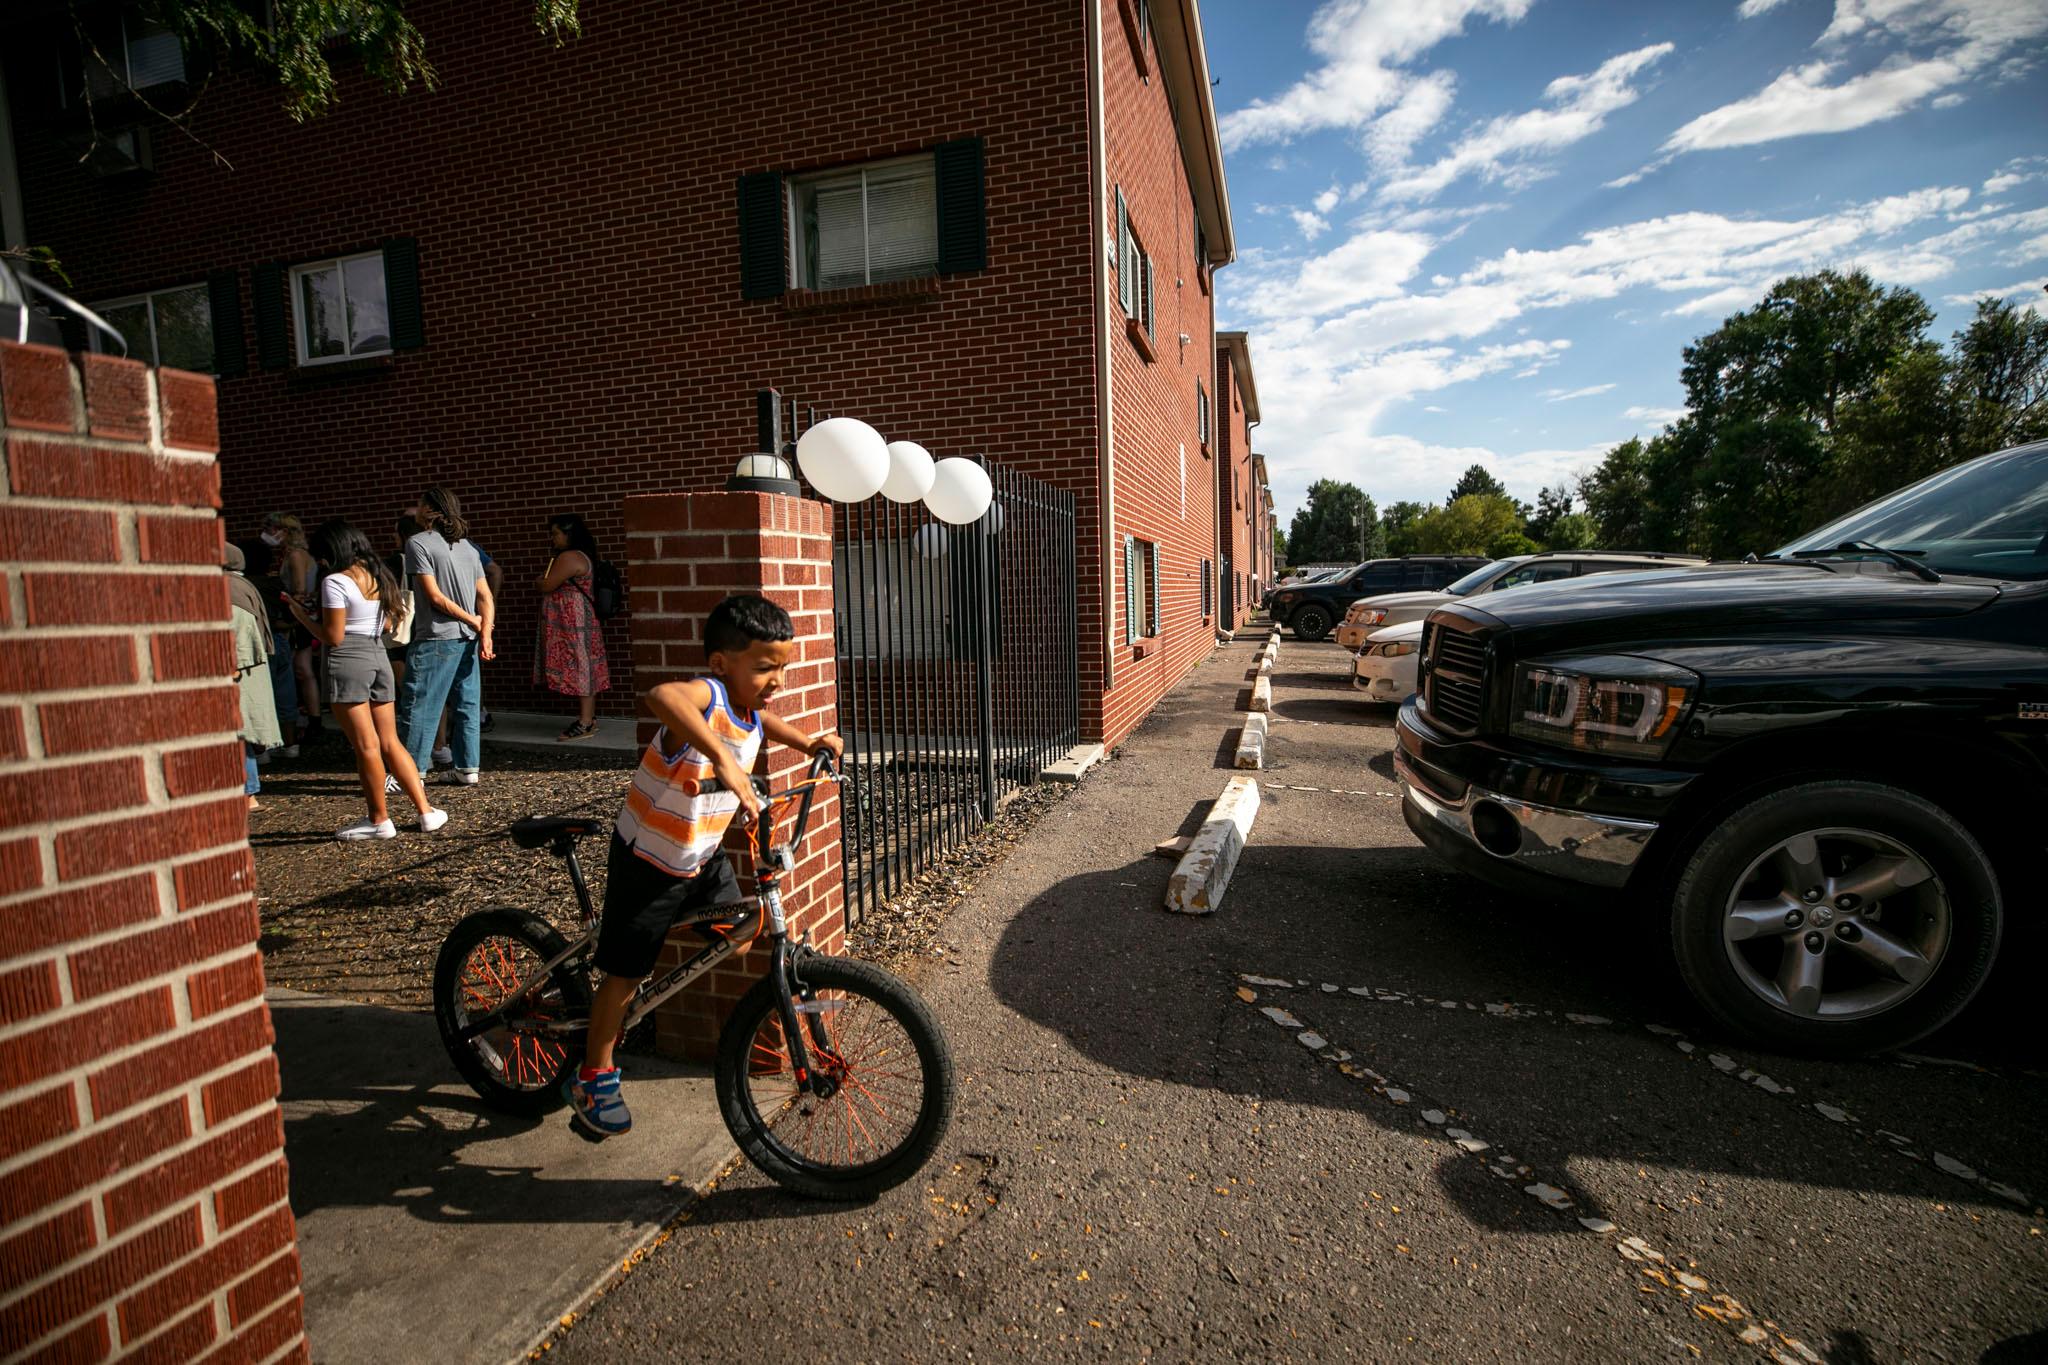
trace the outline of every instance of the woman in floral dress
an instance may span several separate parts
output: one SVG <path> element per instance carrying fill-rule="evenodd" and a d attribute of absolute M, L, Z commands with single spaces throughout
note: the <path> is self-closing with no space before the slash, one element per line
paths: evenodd
<path fill-rule="evenodd" d="M 533 677 L 534 683 L 562 695 L 578 698 L 579 718 L 557 736 L 564 741 L 585 739 L 595 735 L 595 697 L 609 688 L 609 672 L 602 627 L 595 608 L 593 574 L 598 557 L 594 539 L 578 514 L 561 514 L 549 520 L 551 560 L 536 585 L 542 596 Z"/>

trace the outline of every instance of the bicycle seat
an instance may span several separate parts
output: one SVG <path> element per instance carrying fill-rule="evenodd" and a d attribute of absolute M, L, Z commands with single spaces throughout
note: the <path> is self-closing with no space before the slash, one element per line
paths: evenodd
<path fill-rule="evenodd" d="M 608 824 L 604 819 L 585 817 L 528 817 L 511 824 L 510 833 L 518 847 L 530 849 L 543 847 L 559 838 L 575 839 L 600 831 Z"/>

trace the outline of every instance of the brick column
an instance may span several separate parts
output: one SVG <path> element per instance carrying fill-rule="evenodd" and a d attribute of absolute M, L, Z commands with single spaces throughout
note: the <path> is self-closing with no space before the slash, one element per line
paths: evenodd
<path fill-rule="evenodd" d="M 305 1351 L 297 1260 L 258 935 L 219 520 L 218 434 L 213 379 L 105 357 L 0 342 L 0 428 L 6 463 L 0 486 L 0 1085 L 0 1339 L 6 1351 L 81 1360 L 135 1350 L 189 1360 L 216 1349 L 245 1360 Z"/>
<path fill-rule="evenodd" d="M 837 729 L 832 602 L 832 507 L 826 503 L 752 492 L 631 496 L 624 500 L 633 642 L 633 684 L 643 744 L 655 729 L 644 699 L 654 685 L 701 675 L 706 665 L 701 625 L 714 606 L 731 593 L 758 592 L 790 611 L 795 628 L 795 648 L 783 691 L 770 708 L 808 734 Z M 838 793 L 828 787 L 815 803 L 794 875 L 783 880 L 792 936 L 809 930 L 812 946 L 830 954 L 843 950 L 845 921 Z M 730 960 L 657 1012 L 657 1036 L 663 1052 L 708 1060 L 725 1019 L 738 999 L 767 969 L 766 948 L 758 946 Z M 800 774 L 808 759 L 781 746 L 765 745 L 760 771 L 779 789 Z M 743 836 L 735 829 L 726 840 L 744 891 L 752 891 L 752 871 Z M 683 961 L 692 934 L 665 944 L 657 973 Z"/>

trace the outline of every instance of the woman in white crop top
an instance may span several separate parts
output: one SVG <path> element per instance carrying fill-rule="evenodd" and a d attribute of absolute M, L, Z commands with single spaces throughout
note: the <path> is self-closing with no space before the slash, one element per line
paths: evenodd
<path fill-rule="evenodd" d="M 406 609 L 397 584 L 362 532 L 338 519 L 321 525 L 311 538 L 311 549 L 327 573 L 320 583 L 320 619 L 316 622 L 297 601 L 287 601 L 303 626 L 328 647 L 323 695 L 353 749 L 367 806 L 366 817 L 337 831 L 337 839 L 352 840 L 393 838 L 397 831 L 387 809 L 385 786 L 387 770 L 418 810 L 421 832 L 437 831 L 446 821 L 447 813 L 431 806 L 413 760 L 397 735 L 394 706 L 396 691 L 384 639 L 385 631 L 397 628 Z"/>

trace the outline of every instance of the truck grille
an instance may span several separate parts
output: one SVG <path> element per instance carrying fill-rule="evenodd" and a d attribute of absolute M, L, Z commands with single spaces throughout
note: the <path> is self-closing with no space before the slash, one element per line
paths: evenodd
<path fill-rule="evenodd" d="M 1487 651 L 1484 639 L 1433 622 L 1427 626 L 1424 647 L 1428 670 L 1425 696 L 1430 716 L 1442 729 L 1466 736 L 1478 732 L 1483 714 Z"/>

